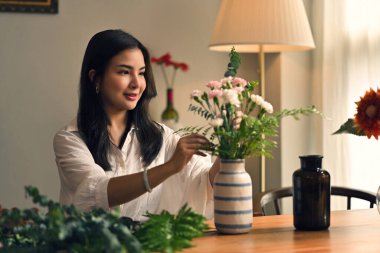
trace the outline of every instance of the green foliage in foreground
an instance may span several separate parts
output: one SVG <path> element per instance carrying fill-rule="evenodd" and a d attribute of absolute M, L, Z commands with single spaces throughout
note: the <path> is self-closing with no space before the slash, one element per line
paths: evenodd
<path fill-rule="evenodd" d="M 60 250 L 67 250 L 71 252 L 127 252 L 131 253 L 155 251 L 168 252 L 174 252 L 190 246 L 191 239 L 202 234 L 204 227 L 204 217 L 193 212 L 186 205 L 182 208 L 177 216 L 172 215 L 165 211 L 160 214 L 146 214 L 150 219 L 145 223 L 139 224 L 126 217 L 121 217 L 118 211 L 107 212 L 101 209 L 94 210 L 90 212 L 83 212 L 72 206 L 63 206 L 40 194 L 37 188 L 30 186 L 25 187 L 26 194 L 32 198 L 33 202 L 47 210 L 46 214 L 42 214 L 35 208 L 21 210 L 16 208 L 9 210 L 0 208 L 0 248 L 9 252 L 54 252 Z M 17 251 L 21 249 L 29 249 L 33 251 Z"/>
<path fill-rule="evenodd" d="M 190 247 L 192 238 L 201 236 L 204 230 L 208 228 L 206 224 L 204 223 L 205 219 L 204 217 L 191 211 L 191 209 L 185 205 L 179 212 L 177 216 L 173 216 L 168 211 L 162 211 L 160 215 L 148 214 L 149 220 L 145 223 L 142 226 L 135 234 L 142 244 L 144 251 L 150 252 L 151 251 L 167 252 L 169 253 L 178 251 Z"/>

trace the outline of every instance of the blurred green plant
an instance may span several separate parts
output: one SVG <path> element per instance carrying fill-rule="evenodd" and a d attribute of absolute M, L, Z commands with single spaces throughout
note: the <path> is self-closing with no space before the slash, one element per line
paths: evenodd
<path fill-rule="evenodd" d="M 115 253 L 127 252 L 132 253 L 156 251 L 165 252 L 174 252 L 190 246 L 192 238 L 202 235 L 202 231 L 207 227 L 204 223 L 204 217 L 191 211 L 186 205 L 181 208 L 177 216 L 164 211 L 160 214 L 153 214 L 147 213 L 148 221 L 141 224 L 127 217 L 121 217 L 117 209 L 110 212 L 99 209 L 84 213 L 73 206 L 64 206 L 57 203 L 40 194 L 37 188 L 30 186 L 25 186 L 26 195 L 31 197 L 34 203 L 47 210 L 46 214 L 42 214 L 36 207 L 22 210 L 17 208 L 7 209 L 0 209 L 0 249 L 5 249 L 9 252 L 52 252 L 63 250 L 70 252 L 110 252 Z"/>
<path fill-rule="evenodd" d="M 165 210 L 158 215 L 154 214 L 148 214 L 149 219 L 147 222 L 143 223 L 141 227 L 135 234 L 138 239 L 142 244 L 144 251 L 148 252 L 153 251 L 165 252 L 169 253 L 179 251 L 185 248 L 191 247 L 191 240 L 195 237 L 203 236 L 203 231 L 209 227 L 204 223 L 205 219 L 203 216 L 193 212 L 190 208 L 186 205 L 181 208 L 176 217 Z"/>

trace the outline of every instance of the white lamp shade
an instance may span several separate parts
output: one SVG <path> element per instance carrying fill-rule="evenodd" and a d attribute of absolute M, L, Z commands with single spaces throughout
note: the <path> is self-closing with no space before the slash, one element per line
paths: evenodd
<path fill-rule="evenodd" d="M 259 46 L 262 45 L 264 52 L 277 52 L 286 51 L 307 50 L 315 48 L 314 42 L 305 10 L 302 0 L 222 0 L 209 47 L 210 50 L 219 51 L 230 51 L 233 45 L 238 52 L 259 52 Z"/>

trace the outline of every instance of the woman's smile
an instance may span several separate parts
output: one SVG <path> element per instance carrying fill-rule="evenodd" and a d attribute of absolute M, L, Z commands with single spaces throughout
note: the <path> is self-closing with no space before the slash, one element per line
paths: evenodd
<path fill-rule="evenodd" d="M 139 97 L 138 94 L 134 93 L 124 93 L 124 97 L 125 96 L 127 100 L 134 101 L 136 101 L 138 98 Z"/>

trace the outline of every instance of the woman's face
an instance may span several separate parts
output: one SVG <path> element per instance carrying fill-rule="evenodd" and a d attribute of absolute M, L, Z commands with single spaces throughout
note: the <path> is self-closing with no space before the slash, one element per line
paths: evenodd
<path fill-rule="evenodd" d="M 144 75 L 145 69 L 145 64 L 143 55 L 140 49 L 136 48 L 134 49 L 126 49 L 115 56 L 111 59 L 100 83 L 100 94 L 103 102 L 104 108 L 107 113 L 116 113 L 122 111 L 134 110 L 140 98 L 146 87 L 146 83 Z"/>

